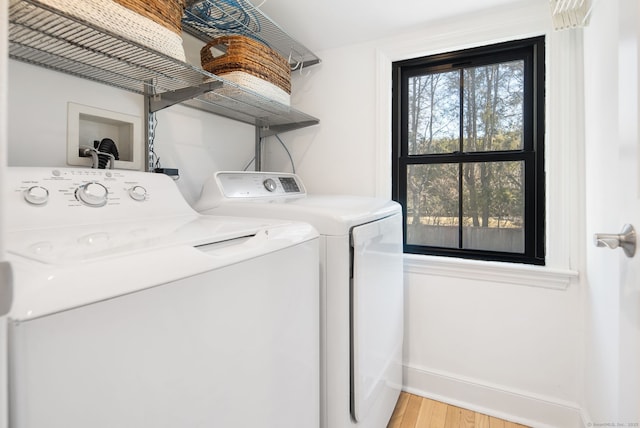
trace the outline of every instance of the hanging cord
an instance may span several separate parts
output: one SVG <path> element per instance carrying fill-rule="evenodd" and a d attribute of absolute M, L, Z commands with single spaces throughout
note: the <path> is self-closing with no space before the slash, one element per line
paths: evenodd
<path fill-rule="evenodd" d="M 204 31 L 213 30 L 221 34 L 238 34 L 250 36 L 263 42 L 257 35 L 261 29 L 260 21 L 254 11 L 264 4 L 264 1 L 257 7 L 250 4 L 247 6 L 245 1 L 241 0 L 218 0 L 214 6 L 212 0 L 204 0 L 206 1 L 197 2 L 188 7 L 185 11 L 184 20 L 190 24 L 194 25 Z"/>
<path fill-rule="evenodd" d="M 254 156 L 246 165 L 243 170 L 243 171 L 247 171 L 251 164 L 255 162 L 256 159 L 255 154 Z M 263 139 L 261 136 L 258 142 L 259 146 L 262 147 Z"/>
<path fill-rule="evenodd" d="M 246 165 L 243 170 L 243 171 L 247 171 L 250 166 L 255 162 L 255 155 Z"/>
<path fill-rule="evenodd" d="M 149 115 L 150 120 L 149 127 L 149 139 L 148 143 L 149 155 L 149 165 L 151 172 L 155 169 L 160 167 L 160 159 L 155 152 L 155 135 L 156 129 L 158 122 L 157 117 L 155 112 Z"/>
<path fill-rule="evenodd" d="M 292 171 L 295 175 L 296 170 L 295 169 L 295 164 L 293 160 L 292 156 L 290 152 L 285 144 L 281 139 L 278 134 L 274 134 L 276 138 L 284 149 L 288 156 L 292 167 Z"/>
<path fill-rule="evenodd" d="M 278 134 L 275 134 L 276 139 L 277 139 L 287 154 L 289 158 L 292 167 L 292 171 L 295 175 L 296 170 L 295 169 L 295 164 L 291 154 L 284 142 L 281 139 Z M 243 170 L 243 171 L 247 171 L 251 164 L 255 162 L 255 155 L 246 165 Z M 262 142 L 263 138 L 260 138 L 259 144 L 262 145 Z"/>
<path fill-rule="evenodd" d="M 92 163 L 91 168 L 97 168 L 99 161 L 97 149 L 93 147 L 87 146 L 82 145 L 81 147 L 80 145 L 80 156 L 85 157 L 89 157 L 89 155 L 92 159 Z"/>
<path fill-rule="evenodd" d="M 148 125 L 149 127 L 149 139 L 148 143 L 149 155 L 149 170 L 152 172 L 163 172 L 171 177 L 175 181 L 179 180 L 180 176 L 179 174 L 177 175 L 169 174 L 165 171 L 158 171 L 162 168 L 161 166 L 160 157 L 156 154 L 155 149 L 155 140 L 156 130 L 158 122 L 157 118 L 156 113 L 150 113 L 149 117 L 150 121 Z"/>

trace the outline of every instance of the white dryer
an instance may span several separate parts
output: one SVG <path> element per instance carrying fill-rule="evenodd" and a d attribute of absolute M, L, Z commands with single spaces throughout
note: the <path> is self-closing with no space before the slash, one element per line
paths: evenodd
<path fill-rule="evenodd" d="M 321 326 L 321 425 L 325 428 L 385 428 L 390 419 L 402 386 L 403 304 L 402 225 L 400 205 L 391 201 L 365 197 L 308 195 L 300 178 L 296 174 L 257 172 L 217 172 L 205 183 L 201 196 L 194 207 L 201 213 L 219 215 L 248 215 L 260 218 L 275 218 L 309 222 L 320 232 Z"/>
<path fill-rule="evenodd" d="M 309 225 L 297 222 L 202 216 L 189 207 L 171 179 L 164 175 L 130 171 L 60 168 L 13 168 L 7 169 L 3 199 L 8 215 L 6 245 L 15 276 L 15 299 L 9 318 L 10 420 L 11 428 L 104 428 L 319 427 L 318 233 Z"/>

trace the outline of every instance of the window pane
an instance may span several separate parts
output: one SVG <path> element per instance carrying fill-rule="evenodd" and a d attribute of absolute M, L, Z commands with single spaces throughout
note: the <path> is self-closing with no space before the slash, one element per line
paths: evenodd
<path fill-rule="evenodd" d="M 408 151 L 409 155 L 440 153 L 449 153 L 459 150 L 460 87 L 460 73 L 456 71 L 423 75 L 408 78 Z"/>
<path fill-rule="evenodd" d="M 409 165 L 407 176 L 407 244 L 414 245 L 425 245 L 452 248 L 459 248 L 459 227 L 458 164 L 437 164 L 433 165 Z"/>
<path fill-rule="evenodd" d="M 511 150 L 520 150 L 523 146 L 523 135 L 524 61 L 515 61 L 480 67 L 464 69 L 464 117 L 463 121 L 464 137 L 464 152 Z"/>
<path fill-rule="evenodd" d="M 524 161 L 512 161 L 510 162 L 489 162 L 465 164 L 463 168 L 463 248 L 468 249 L 524 253 Z"/>

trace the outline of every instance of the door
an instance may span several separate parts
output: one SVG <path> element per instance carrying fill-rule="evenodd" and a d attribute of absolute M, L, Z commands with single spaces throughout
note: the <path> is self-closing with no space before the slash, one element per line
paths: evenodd
<path fill-rule="evenodd" d="M 638 105 L 639 85 L 639 8 L 636 0 L 614 0 L 605 2 L 595 2 L 589 25 L 584 29 L 585 81 L 585 150 L 586 230 L 587 234 L 585 279 L 586 319 L 586 339 L 583 417 L 588 424 L 606 424 L 610 426 L 636 426 L 640 421 L 640 308 L 640 250 L 631 258 L 626 256 L 622 250 L 596 247 L 591 239 L 595 233 L 618 233 L 626 222 L 640 228 L 640 161 L 639 138 L 640 109 Z"/>
<path fill-rule="evenodd" d="M 7 427 L 8 402 L 7 393 L 8 388 L 6 375 L 7 371 L 6 326 L 6 320 L 5 316 L 11 306 L 12 294 L 12 278 L 10 265 L 4 261 L 4 221 L 4 205 L 0 202 L 0 428 Z M 7 64 L 8 52 L 7 45 L 8 1 L 0 0 L 0 188 L 4 184 L 3 173 L 5 169 L 7 156 L 7 95 L 6 91 L 7 85 Z"/>
<path fill-rule="evenodd" d="M 7 341 L 7 325 L 6 314 L 10 311 L 12 300 L 12 273 L 10 264 L 5 261 L 0 261 L 0 428 L 6 428 L 8 422 L 7 418 L 8 412 L 8 390 L 7 367 L 7 351 L 6 347 Z M 0 185 L 2 185 L 2 180 L 0 180 Z"/>

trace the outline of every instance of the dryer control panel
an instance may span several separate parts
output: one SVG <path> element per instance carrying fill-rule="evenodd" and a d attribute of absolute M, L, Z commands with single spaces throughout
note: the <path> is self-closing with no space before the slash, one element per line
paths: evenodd
<path fill-rule="evenodd" d="M 300 197 L 307 194 L 301 180 L 297 175 L 289 173 L 255 172 L 219 172 L 215 174 L 215 179 L 224 197 L 229 198 L 257 198 L 264 197 L 271 198 L 277 195 L 279 197 Z"/>
<path fill-rule="evenodd" d="M 214 174 L 204 185 L 200 199 L 195 205 L 196 210 L 203 211 L 216 207 L 223 201 L 227 202 L 235 200 L 242 201 L 260 201 L 264 202 L 303 198 L 307 195 L 306 190 L 300 178 L 295 174 L 290 173 L 268 172 L 222 171 Z"/>

